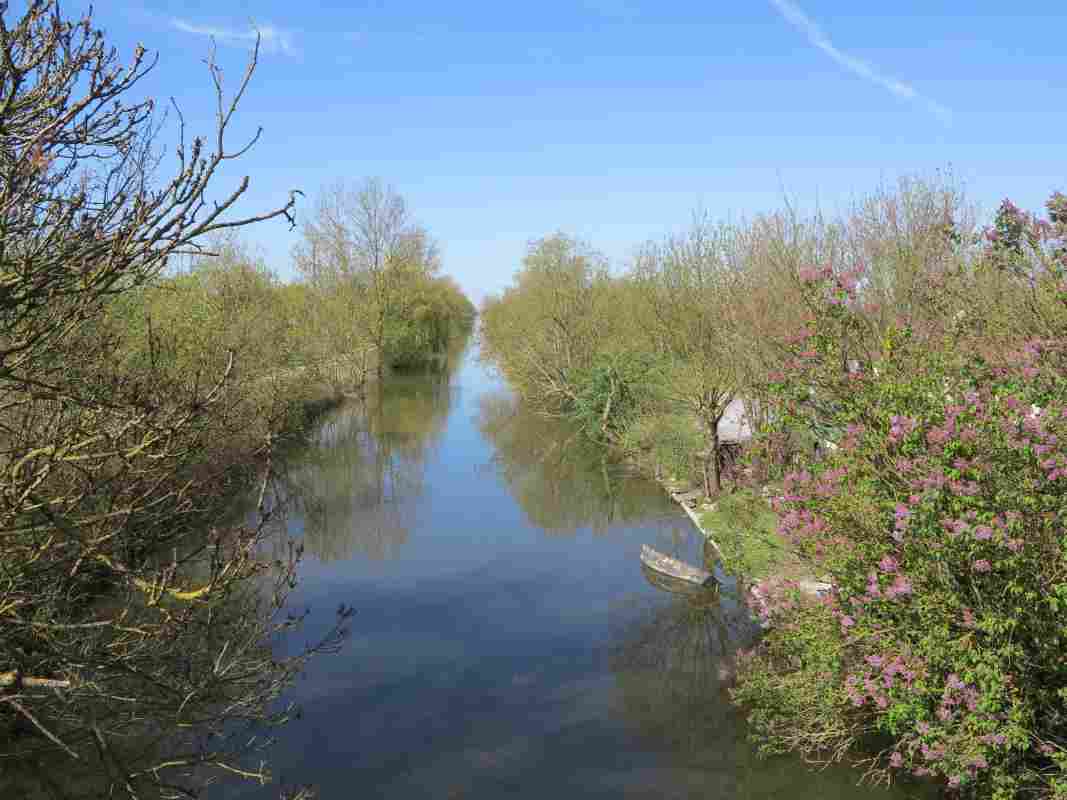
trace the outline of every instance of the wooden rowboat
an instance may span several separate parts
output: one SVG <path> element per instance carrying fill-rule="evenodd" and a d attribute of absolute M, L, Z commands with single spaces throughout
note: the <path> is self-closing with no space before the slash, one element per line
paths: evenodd
<path fill-rule="evenodd" d="M 707 571 L 666 555 L 646 545 L 642 545 L 641 560 L 643 565 L 654 572 L 685 583 L 697 588 L 714 588 L 718 585 L 713 575 Z"/>

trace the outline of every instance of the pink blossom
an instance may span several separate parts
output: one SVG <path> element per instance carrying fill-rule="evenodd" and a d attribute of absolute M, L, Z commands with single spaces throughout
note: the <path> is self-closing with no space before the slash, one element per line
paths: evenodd
<path fill-rule="evenodd" d="M 890 419 L 891 425 L 889 439 L 890 443 L 896 443 L 916 429 L 918 424 L 917 421 L 909 417 L 894 415 Z"/>
<path fill-rule="evenodd" d="M 991 571 L 991 565 L 989 561 L 985 559 L 980 559 L 973 562 L 973 567 L 974 571 L 984 573 Z"/>
<path fill-rule="evenodd" d="M 936 427 L 927 432 L 926 439 L 929 444 L 934 445 L 944 444 L 952 437 L 952 429 L 947 425 L 943 427 Z"/>
<path fill-rule="evenodd" d="M 893 583 L 887 592 L 891 597 L 912 594 L 912 585 L 909 579 L 903 575 L 898 575 Z"/>
<path fill-rule="evenodd" d="M 867 592 L 871 598 L 877 598 L 881 596 L 881 592 L 876 573 L 872 572 L 868 575 Z"/>

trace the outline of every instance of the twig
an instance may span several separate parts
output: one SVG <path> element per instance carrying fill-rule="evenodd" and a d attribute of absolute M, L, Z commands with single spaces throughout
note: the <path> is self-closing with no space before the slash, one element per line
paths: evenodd
<path fill-rule="evenodd" d="M 5 702 L 11 705 L 27 719 L 47 738 L 62 749 L 73 758 L 80 760 L 80 756 L 72 749 L 51 732 L 13 697 L 0 698 L 0 702 Z"/>
<path fill-rule="evenodd" d="M 112 753 L 98 725 L 94 724 L 91 729 L 102 761 L 107 769 L 111 774 L 112 780 L 120 779 L 129 797 L 133 800 L 137 800 L 138 796 L 131 783 L 129 777 Z"/>

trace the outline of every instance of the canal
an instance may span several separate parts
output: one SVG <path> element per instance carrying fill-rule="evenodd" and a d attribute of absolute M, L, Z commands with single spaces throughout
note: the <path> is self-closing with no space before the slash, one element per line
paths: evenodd
<path fill-rule="evenodd" d="M 642 543 L 699 564 L 704 549 L 689 521 L 656 485 L 633 474 L 559 425 L 526 412 L 470 348 L 450 372 L 393 378 L 365 403 L 351 402 L 323 418 L 310 445 L 289 463 L 286 485 L 296 504 L 287 521 L 287 534 L 303 541 L 306 551 L 293 604 L 311 611 L 303 630 L 279 646 L 294 651 L 330 628 L 338 604 L 355 606 L 350 637 L 340 652 L 313 661 L 288 696 L 304 709 L 301 717 L 282 729 L 269 757 L 275 777 L 283 784 L 314 784 L 324 800 L 336 798 L 820 798 L 885 798 L 905 795 L 855 785 L 856 775 L 840 768 L 811 773 L 794 759 L 759 760 L 723 687 L 731 652 L 751 642 L 755 632 L 727 586 L 718 596 L 687 598 L 651 586 L 638 563 Z M 278 788 L 226 784 L 219 797 L 277 798 Z"/>

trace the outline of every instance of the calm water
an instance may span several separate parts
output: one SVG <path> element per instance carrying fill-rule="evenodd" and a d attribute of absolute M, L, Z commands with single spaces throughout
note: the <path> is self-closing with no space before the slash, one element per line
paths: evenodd
<path fill-rule="evenodd" d="M 356 607 L 351 636 L 341 652 L 315 660 L 291 693 L 305 714 L 283 730 L 270 756 L 276 777 L 286 783 L 314 783 L 324 798 L 858 798 L 902 796 L 854 786 L 854 775 L 840 770 L 811 774 L 793 760 L 758 761 L 719 685 L 719 660 L 754 634 L 745 616 L 725 591 L 720 601 L 692 600 L 658 590 L 645 579 L 637 559 L 643 542 L 699 563 L 703 549 L 689 522 L 658 487 L 612 464 L 559 426 L 524 413 L 502 385 L 468 354 L 453 374 L 396 378 L 368 406 L 349 404 L 325 419 L 314 445 L 291 466 L 290 482 L 304 507 L 289 519 L 290 534 L 303 538 L 308 552 L 295 602 L 311 608 L 309 623 L 287 647 L 295 648 L 327 629 L 340 602 Z M 277 798 L 277 787 L 247 787 L 223 791 L 225 797 Z"/>

